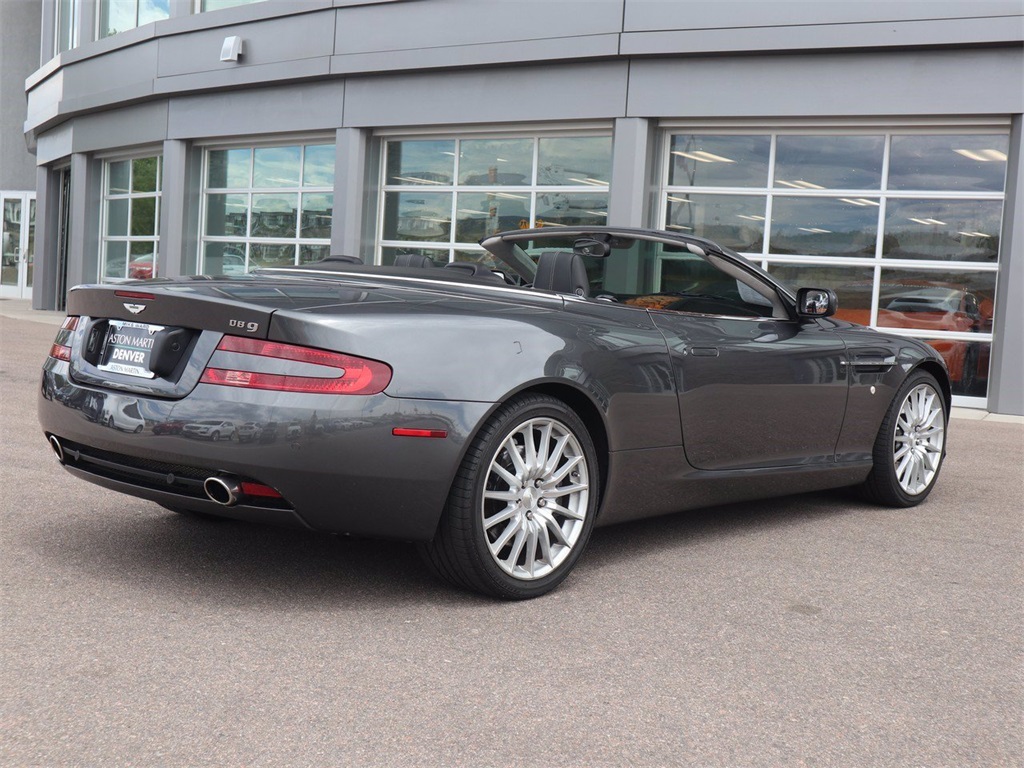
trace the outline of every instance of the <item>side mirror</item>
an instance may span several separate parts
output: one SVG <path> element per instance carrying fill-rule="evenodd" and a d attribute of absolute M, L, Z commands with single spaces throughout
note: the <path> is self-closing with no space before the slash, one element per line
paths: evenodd
<path fill-rule="evenodd" d="M 811 288 L 800 288 L 797 293 L 797 313 L 799 317 L 808 318 L 822 318 L 834 315 L 838 309 L 838 300 L 836 294 L 831 289 Z"/>

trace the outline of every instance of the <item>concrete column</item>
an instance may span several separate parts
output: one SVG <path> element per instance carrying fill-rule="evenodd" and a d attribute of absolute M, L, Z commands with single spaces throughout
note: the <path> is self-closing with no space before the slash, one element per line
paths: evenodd
<path fill-rule="evenodd" d="M 201 185 L 201 152 L 192 150 L 187 141 L 168 140 L 163 143 L 163 163 L 158 276 L 175 277 L 197 273 L 197 266 Z"/>
<path fill-rule="evenodd" d="M 35 242 L 36 256 L 33 277 L 32 305 L 34 309 L 53 310 L 57 308 L 56 286 L 58 281 L 57 264 L 57 236 L 59 225 L 59 173 L 50 171 L 46 166 L 39 166 L 36 172 L 37 179 L 36 186 L 36 221 Z"/>
<path fill-rule="evenodd" d="M 99 216 L 101 197 L 102 164 L 84 153 L 75 153 L 71 159 L 71 181 L 67 278 L 68 288 L 79 284 L 97 282 L 99 278 Z"/>
<path fill-rule="evenodd" d="M 614 125 L 612 166 L 608 212 L 608 225 L 625 227 L 649 227 L 656 226 L 654 219 L 657 210 L 656 153 L 652 151 L 655 146 L 655 121 L 643 118 L 617 118 Z"/>
<path fill-rule="evenodd" d="M 1019 113 L 1013 118 L 1010 137 L 1000 261 L 995 308 L 992 359 L 989 380 L 989 410 L 998 413 L 1024 415 L 1024 315 L 1024 304 L 1021 300 L 1021 289 L 1024 284 L 1024 186 L 1024 126 Z"/>
<path fill-rule="evenodd" d="M 331 251 L 334 255 L 355 255 L 369 262 L 373 252 L 377 199 L 379 193 L 376 169 L 379 164 L 373 152 L 374 144 L 370 130 L 357 128 L 343 128 L 336 131 L 336 156 Z"/>

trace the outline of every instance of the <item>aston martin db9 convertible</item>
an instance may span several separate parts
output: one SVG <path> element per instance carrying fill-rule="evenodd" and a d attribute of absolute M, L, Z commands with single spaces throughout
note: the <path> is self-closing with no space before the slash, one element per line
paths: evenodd
<path fill-rule="evenodd" d="M 367 265 L 339 255 L 307 266 L 263 269 L 249 275 L 168 279 L 75 287 L 68 295 L 68 315 L 44 365 L 39 402 L 40 423 L 60 463 L 75 476 L 192 515 L 218 516 L 416 542 L 429 568 L 454 585 L 510 600 L 540 596 L 557 586 L 575 566 L 594 527 L 722 503 L 854 485 L 879 504 L 905 508 L 922 502 L 934 486 L 944 454 L 951 385 L 941 357 L 924 343 L 837 320 L 834 292 L 809 286 L 793 292 L 743 257 L 708 240 L 651 230 L 559 227 L 499 233 L 483 240 L 480 260 L 440 265 L 411 252 L 386 265 Z M 138 413 L 133 431 L 91 417 L 83 404 L 102 400 L 106 412 Z"/>

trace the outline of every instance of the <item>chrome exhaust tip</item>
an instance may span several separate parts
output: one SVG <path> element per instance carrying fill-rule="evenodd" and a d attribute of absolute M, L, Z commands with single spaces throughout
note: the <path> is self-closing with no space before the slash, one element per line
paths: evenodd
<path fill-rule="evenodd" d="M 63 448 L 59 440 L 56 436 L 52 435 L 49 438 L 49 443 L 59 463 L 64 464 L 65 462 L 65 457 Z"/>
<path fill-rule="evenodd" d="M 218 504 L 225 506 L 233 506 L 238 502 L 241 495 L 241 488 L 239 483 L 235 480 L 229 477 L 211 476 L 204 481 L 203 488 L 208 498 Z"/>

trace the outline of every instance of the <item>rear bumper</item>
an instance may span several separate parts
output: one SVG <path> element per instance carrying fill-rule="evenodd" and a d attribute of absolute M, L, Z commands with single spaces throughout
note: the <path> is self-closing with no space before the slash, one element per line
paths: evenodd
<path fill-rule="evenodd" d="M 50 359 L 44 367 L 38 402 L 39 420 L 44 432 L 69 447 L 63 464 L 72 474 L 105 487 L 166 505 L 246 520 L 304 526 L 311 529 L 384 538 L 428 541 L 433 535 L 467 442 L 492 405 L 487 403 L 395 399 L 382 394 L 366 397 L 292 394 L 201 385 L 181 400 L 167 400 L 81 386 L 68 377 L 68 364 Z M 200 486 L 204 476 L 229 475 L 269 486 L 281 493 L 283 500 L 245 499 L 228 508 L 207 499 Z M 239 423 L 258 421 L 263 427 L 258 438 L 244 442 L 237 439 L 199 440 L 169 426 L 212 418 Z M 106 409 L 129 406 L 137 407 L 146 425 L 140 433 L 128 433 L 106 426 L 96 417 Z M 391 433 L 395 426 L 447 431 L 445 439 L 397 437 Z"/>

